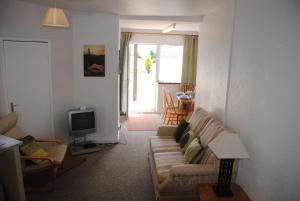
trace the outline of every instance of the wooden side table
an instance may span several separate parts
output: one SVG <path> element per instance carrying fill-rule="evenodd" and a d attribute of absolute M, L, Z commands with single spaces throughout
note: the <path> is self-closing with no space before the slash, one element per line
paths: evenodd
<path fill-rule="evenodd" d="M 217 197 L 214 192 L 212 186 L 214 185 L 212 184 L 201 184 L 198 186 L 198 190 L 200 198 L 200 201 L 251 201 L 249 198 L 240 186 L 234 183 L 231 184 L 231 189 L 234 195 L 233 197 Z"/>

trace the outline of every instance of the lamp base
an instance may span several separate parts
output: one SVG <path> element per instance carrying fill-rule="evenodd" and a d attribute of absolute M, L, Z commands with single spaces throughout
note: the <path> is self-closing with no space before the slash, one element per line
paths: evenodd
<path fill-rule="evenodd" d="M 231 190 L 229 186 L 229 188 L 225 188 L 223 189 L 219 187 L 217 186 L 219 185 L 213 185 L 213 189 L 215 193 L 218 197 L 233 197 L 233 192 Z"/>

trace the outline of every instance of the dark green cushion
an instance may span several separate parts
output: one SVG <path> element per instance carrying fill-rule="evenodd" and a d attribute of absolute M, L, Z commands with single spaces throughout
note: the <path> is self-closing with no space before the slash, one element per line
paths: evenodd
<path fill-rule="evenodd" d="M 199 164 L 205 153 L 207 149 L 205 147 L 204 149 L 202 148 L 193 158 L 190 163 L 191 164 Z"/>
<path fill-rule="evenodd" d="M 22 143 L 20 147 L 20 148 L 25 146 L 34 141 L 35 141 L 35 138 L 33 136 L 29 135 L 25 137 L 18 140 L 22 141 Z"/>
<path fill-rule="evenodd" d="M 183 148 L 185 146 L 189 139 L 189 134 L 187 130 L 185 133 L 184 131 L 184 133 L 181 137 L 179 141 L 180 148 Z"/>
<path fill-rule="evenodd" d="M 184 119 L 182 120 L 181 120 L 176 130 L 173 134 L 174 137 L 177 143 L 178 141 L 179 143 L 180 139 L 187 129 L 189 129 L 189 123 Z"/>
<path fill-rule="evenodd" d="M 185 134 L 184 134 L 180 140 L 180 143 L 181 151 L 184 153 L 189 145 L 193 140 L 195 138 L 194 133 L 192 130 L 187 131 Z"/>

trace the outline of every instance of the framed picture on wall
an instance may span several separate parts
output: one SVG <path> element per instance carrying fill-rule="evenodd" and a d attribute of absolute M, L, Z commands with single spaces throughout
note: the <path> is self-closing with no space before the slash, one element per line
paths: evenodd
<path fill-rule="evenodd" d="M 83 49 L 84 63 L 84 76 L 91 77 L 105 77 L 105 45 L 84 45 Z"/>

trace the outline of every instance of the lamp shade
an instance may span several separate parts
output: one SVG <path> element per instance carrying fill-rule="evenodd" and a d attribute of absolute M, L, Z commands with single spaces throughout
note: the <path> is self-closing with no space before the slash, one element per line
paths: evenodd
<path fill-rule="evenodd" d="M 69 27 L 69 23 L 67 18 L 66 17 L 63 9 L 57 8 L 48 8 L 48 9 L 44 16 L 42 23 L 43 26 L 58 27 L 65 27 L 65 28 Z"/>
<path fill-rule="evenodd" d="M 232 133 L 228 131 L 223 131 L 211 142 L 208 145 L 210 149 L 214 152 L 218 159 L 242 159 L 249 158 L 249 155 L 247 151 L 241 141 L 239 137 L 236 133 Z"/>

